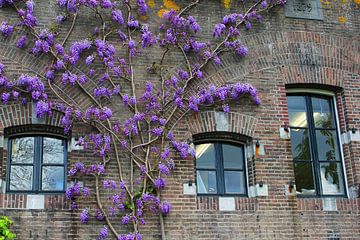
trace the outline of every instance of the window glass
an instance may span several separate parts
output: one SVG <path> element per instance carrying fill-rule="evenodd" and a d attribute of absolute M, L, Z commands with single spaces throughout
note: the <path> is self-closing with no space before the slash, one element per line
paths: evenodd
<path fill-rule="evenodd" d="M 293 158 L 297 160 L 311 160 L 310 153 L 310 148 L 308 134 L 308 129 L 291 129 L 291 147 Z"/>
<path fill-rule="evenodd" d="M 238 194 L 245 193 L 244 173 L 239 171 L 240 172 L 234 171 L 226 171 L 224 172 L 225 186 L 225 192 L 231 194 L 231 193 L 235 194 Z"/>
<path fill-rule="evenodd" d="M 217 193 L 216 174 L 216 172 L 214 171 L 197 171 L 197 185 L 198 193 Z"/>
<path fill-rule="evenodd" d="M 215 149 L 214 144 L 210 143 L 208 144 L 204 144 L 196 145 L 196 164 L 198 168 L 215 168 L 215 157 L 216 157 L 215 153 Z"/>
<path fill-rule="evenodd" d="M 307 127 L 306 107 L 306 104 L 305 97 L 301 96 L 288 96 L 287 101 L 289 116 L 289 120 L 290 126 L 295 127 Z"/>
<path fill-rule="evenodd" d="M 334 123 L 331 108 L 330 101 L 327 99 L 325 99 L 313 97 L 312 100 L 313 115 L 316 129 L 317 128 L 334 128 Z"/>
<path fill-rule="evenodd" d="M 44 137 L 43 140 L 43 163 L 52 164 L 60 164 L 64 163 L 64 150 L 65 146 L 64 145 L 64 141 L 59 139 Z"/>
<path fill-rule="evenodd" d="M 11 166 L 10 171 L 10 190 L 29 190 L 29 191 L 33 189 L 33 166 L 20 166 L 14 165 L 16 166 Z"/>
<path fill-rule="evenodd" d="M 316 138 L 317 146 L 318 157 L 320 161 L 331 161 L 338 160 L 340 159 L 337 140 L 336 139 L 336 134 L 335 130 L 315 130 L 316 134 Z"/>
<path fill-rule="evenodd" d="M 56 191 L 60 191 L 64 189 L 64 167 L 52 166 L 44 166 L 42 169 L 42 190 L 47 191 L 47 190 Z"/>
<path fill-rule="evenodd" d="M 12 139 L 11 156 L 12 163 L 33 163 L 34 155 L 34 138 L 32 137 L 24 137 L 20 138 Z"/>
<path fill-rule="evenodd" d="M 222 151 L 223 155 L 224 167 L 226 169 L 230 169 L 234 168 L 239 169 L 243 169 L 243 154 L 242 149 L 243 148 L 232 145 L 226 144 L 222 144 Z"/>
<path fill-rule="evenodd" d="M 320 163 L 321 182 L 323 193 L 326 194 L 332 195 L 333 194 L 344 194 L 342 173 L 340 163 L 332 162 L 330 163 Z"/>
<path fill-rule="evenodd" d="M 316 194 L 313 175 L 312 164 L 311 162 L 298 162 L 294 164 L 295 177 L 296 181 L 296 189 L 298 193 L 302 194 L 311 195 Z"/>

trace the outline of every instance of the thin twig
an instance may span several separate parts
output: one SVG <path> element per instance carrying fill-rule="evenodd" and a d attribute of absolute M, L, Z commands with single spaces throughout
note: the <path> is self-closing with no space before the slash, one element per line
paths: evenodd
<path fill-rule="evenodd" d="M 74 28 L 76 20 L 77 20 L 78 12 L 79 11 L 75 12 L 71 26 L 67 34 L 61 44 L 61 46 L 64 46 L 66 42 L 70 36 Z"/>

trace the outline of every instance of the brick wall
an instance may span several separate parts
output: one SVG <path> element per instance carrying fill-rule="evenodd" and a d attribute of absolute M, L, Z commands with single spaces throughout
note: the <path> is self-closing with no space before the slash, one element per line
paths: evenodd
<path fill-rule="evenodd" d="M 220 211 L 220 198 L 183 194 L 184 184 L 195 181 L 194 159 L 183 160 L 175 159 L 176 168 L 174 173 L 168 180 L 169 186 L 162 196 L 173 204 L 173 212 L 164 218 L 168 239 L 338 239 L 360 239 L 360 200 L 359 196 L 360 174 L 360 142 L 353 138 L 342 145 L 350 198 L 323 199 L 319 198 L 302 198 L 286 193 L 289 183 L 294 180 L 293 164 L 290 140 L 280 138 L 279 129 L 289 123 L 286 101 L 286 89 L 295 85 L 299 87 L 324 87 L 337 90 L 336 99 L 341 133 L 351 135 L 351 129 L 360 129 L 360 46 L 359 31 L 360 23 L 356 18 L 359 14 L 359 9 L 350 12 L 349 22 L 344 26 L 337 22 L 335 12 L 323 9 L 324 21 L 284 18 L 284 9 L 278 9 L 260 25 L 255 25 L 253 31 L 243 33 L 243 39 L 251 51 L 247 58 L 241 58 L 231 55 L 225 55 L 220 66 L 211 63 L 207 68 L 202 82 L 190 84 L 194 91 L 207 84 L 223 85 L 228 83 L 247 82 L 258 88 L 262 103 L 258 108 L 245 98 L 238 103 L 230 103 L 231 113 L 224 115 L 216 108 L 204 108 L 200 113 L 191 115 L 179 122 L 176 131 L 178 139 L 191 139 L 193 134 L 220 131 L 242 134 L 260 141 L 261 153 L 255 156 L 249 156 L 247 160 L 250 187 L 263 182 L 267 187 L 269 192 L 263 196 L 233 198 L 234 210 Z M 15 223 L 14 230 L 20 239 L 95 239 L 102 224 L 91 220 L 86 226 L 79 223 L 79 212 L 69 210 L 69 204 L 62 195 L 44 195 L 44 209 L 30 209 L 27 205 L 28 194 L 1 194 L 0 195 L 0 213 L 8 215 Z M 44 72 L 47 59 L 39 59 L 13 47 L 16 38 L 0 41 L 0 59 L 7 67 L 7 71 L 16 76 L 22 73 Z M 26 106 L 10 105 L 0 107 L 0 137 L 6 127 L 34 123 L 31 104 Z M 193 9 L 192 13 L 204 23 L 203 30 L 204 38 L 211 40 L 212 27 L 227 10 L 222 9 L 218 1 L 204 1 L 201 5 Z M 56 6 L 37 1 L 39 22 L 47 25 L 57 13 Z M 88 26 L 95 26 L 95 22 L 88 22 L 91 18 L 89 13 L 84 12 L 79 15 L 85 20 L 74 28 L 74 39 L 80 39 L 87 34 Z M 146 239 L 159 239 L 159 224 L 157 218 L 151 218 L 148 225 L 142 227 Z M 71 101 L 85 107 L 91 104 L 79 89 L 67 87 L 62 90 L 70 93 Z M 80 159 L 92 160 L 91 152 L 75 150 L 69 153 L 69 166 Z M 0 152 L 2 170 L 1 175 L 4 181 L 6 176 L 6 148 L 3 142 Z M 41 123 L 55 126 L 59 126 L 60 115 Z M 118 119 L 126 119 L 122 106 L 115 106 Z M 78 125 L 73 129 L 72 136 L 81 136 L 85 129 Z M 178 65 L 179 56 L 173 54 L 167 59 L 168 63 Z M 145 53 L 147 60 L 158 57 L 155 49 Z M 0 9 L 0 18 L 11 18 L 7 11 Z M 67 23 L 59 29 L 60 34 L 64 34 L 71 23 Z M 126 228 L 118 226 L 121 232 L 127 232 Z M 137 66 L 145 66 L 146 62 L 139 62 Z M 225 119 L 225 124 L 220 118 Z"/>

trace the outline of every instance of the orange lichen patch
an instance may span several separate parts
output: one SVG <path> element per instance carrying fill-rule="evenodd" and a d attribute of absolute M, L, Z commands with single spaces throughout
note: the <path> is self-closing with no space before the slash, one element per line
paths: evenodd
<path fill-rule="evenodd" d="M 339 16 L 338 19 L 339 22 L 344 24 L 345 23 L 347 22 L 347 19 L 344 17 L 343 16 Z"/>
<path fill-rule="evenodd" d="M 155 0 L 149 0 L 147 4 L 150 8 L 154 8 L 155 6 Z"/>
<path fill-rule="evenodd" d="M 355 4 L 356 4 L 360 5 L 360 0 L 354 0 Z"/>
<path fill-rule="evenodd" d="M 163 6 L 160 7 L 162 8 L 158 11 L 157 15 L 161 18 L 163 17 L 163 14 L 171 10 L 172 9 L 176 11 L 179 11 L 180 10 L 180 6 L 179 6 L 172 0 L 163 0 Z"/>
<path fill-rule="evenodd" d="M 223 0 L 223 4 L 226 9 L 230 8 L 231 6 L 231 0 Z"/>
<path fill-rule="evenodd" d="M 180 9 L 180 7 L 172 0 L 163 0 L 163 3 L 166 9 L 168 10 L 172 9 L 176 11 L 179 11 Z"/>
<path fill-rule="evenodd" d="M 148 16 L 146 15 L 142 15 L 138 18 L 143 21 L 144 21 L 148 20 Z"/>
<path fill-rule="evenodd" d="M 160 18 L 162 18 L 164 13 L 168 12 L 170 10 L 164 9 L 160 9 L 157 14 Z"/>

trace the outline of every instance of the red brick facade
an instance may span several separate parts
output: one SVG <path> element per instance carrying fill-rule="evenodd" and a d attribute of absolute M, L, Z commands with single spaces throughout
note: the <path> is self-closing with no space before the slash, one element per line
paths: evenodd
<path fill-rule="evenodd" d="M 251 83 L 258 89 L 262 102 L 261 106 L 255 106 L 247 100 L 230 104 L 231 110 L 229 114 L 222 115 L 226 121 L 225 126 L 220 126 L 216 116 L 220 109 L 206 108 L 197 114 L 190 115 L 179 122 L 175 133 L 178 138 L 191 140 L 194 134 L 221 131 L 244 135 L 258 141 L 261 149 L 260 153 L 247 159 L 249 185 L 264 184 L 268 187 L 268 193 L 263 196 L 234 197 L 235 211 L 220 211 L 219 197 L 188 195 L 183 193 L 184 187 L 189 181 L 196 182 L 194 159 L 177 160 L 175 171 L 168 181 L 168 186 L 164 193 L 164 199 L 168 199 L 173 205 L 173 211 L 164 219 L 168 239 L 344 239 L 360 239 L 360 141 L 350 137 L 360 132 L 360 33 L 359 8 L 354 7 L 345 26 L 338 23 L 334 12 L 324 9 L 324 21 L 285 18 L 283 8 L 275 9 L 270 17 L 265 17 L 263 24 L 255 26 L 254 30 L 244 34 L 243 39 L 251 51 L 247 58 L 239 58 L 229 54 L 224 57 L 220 66 L 210 63 L 205 72 L 205 81 L 191 85 L 195 90 L 207 84 L 223 85 L 228 83 L 245 82 Z M 280 138 L 280 129 L 289 124 L 286 96 L 286 90 L 291 88 L 326 89 L 335 93 L 340 132 L 350 138 L 341 144 L 343 152 L 348 192 L 348 197 L 327 199 L 317 198 L 301 198 L 287 192 L 289 185 L 295 179 L 290 139 Z M 94 220 L 85 225 L 79 223 L 79 212 L 70 210 L 68 203 L 63 195 L 44 195 L 44 209 L 27 209 L 27 194 L 16 194 L 0 193 L 0 213 L 8 215 L 15 222 L 14 231 L 20 239 L 95 239 L 101 226 Z M 14 75 L 37 72 L 43 73 L 46 66 L 44 61 L 14 47 L 15 39 L 0 41 L 0 59 Z M 0 106 L 0 136 L 4 134 L 4 128 L 30 124 L 43 124 L 60 127 L 60 114 L 39 123 L 32 116 L 32 104 L 26 106 L 16 105 Z M 222 9 L 217 1 L 204 1 L 199 7 L 192 10 L 193 14 L 208 24 L 204 28 L 205 35 L 210 39 L 212 26 L 226 10 Z M 159 239 L 160 235 L 157 218 L 153 218 L 143 229 L 145 239 Z M 91 158 L 91 153 L 81 150 L 72 150 L 68 156 L 68 166 L 78 160 Z M 6 138 L 0 148 L 1 174 L 2 180 L 6 180 Z M 76 88 L 63 90 L 70 92 L 76 102 L 84 106 L 91 104 L 82 99 Z M 81 23 L 73 30 L 80 35 L 86 31 L 87 23 Z M 49 17 L 44 11 L 39 21 L 45 22 L 52 18 L 53 11 L 49 11 Z M 84 129 L 74 127 L 72 137 L 81 135 Z M 8 12 L 0 9 L 0 17 L 9 17 Z M 178 59 L 174 54 L 168 62 L 176 64 Z M 41 10 L 48 11 L 49 7 L 37 2 Z M 119 108 L 117 112 L 119 118 L 125 118 Z"/>

